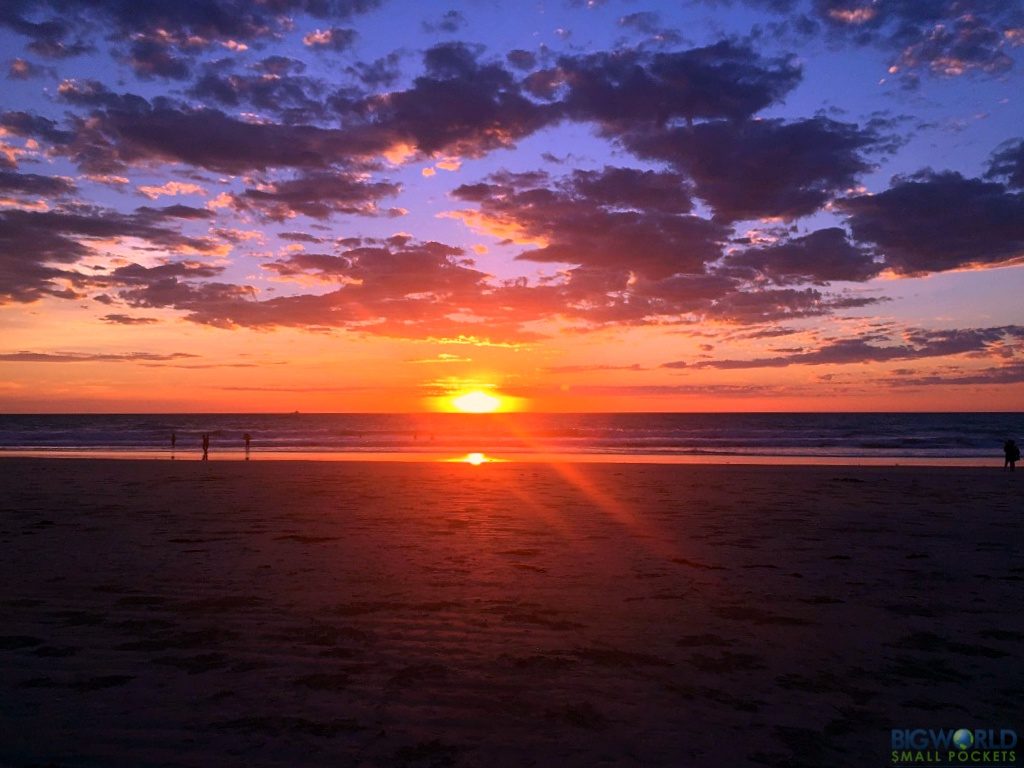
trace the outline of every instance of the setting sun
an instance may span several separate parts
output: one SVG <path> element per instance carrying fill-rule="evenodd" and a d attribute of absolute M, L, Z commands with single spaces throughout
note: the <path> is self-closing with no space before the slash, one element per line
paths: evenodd
<path fill-rule="evenodd" d="M 452 397 L 450 401 L 452 408 L 458 412 L 469 413 L 491 413 L 502 409 L 502 400 L 498 397 L 479 390 L 475 390 Z"/>

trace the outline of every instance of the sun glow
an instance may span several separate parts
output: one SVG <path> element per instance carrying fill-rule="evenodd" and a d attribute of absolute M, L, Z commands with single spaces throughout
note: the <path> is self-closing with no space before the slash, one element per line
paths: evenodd
<path fill-rule="evenodd" d="M 491 413 L 502 410 L 502 399 L 480 390 L 474 390 L 451 397 L 450 403 L 453 410 L 464 413 Z"/>
<path fill-rule="evenodd" d="M 469 464 L 473 466 L 479 466 L 483 464 L 496 463 L 503 463 L 507 461 L 506 459 L 496 458 L 481 452 L 472 452 L 461 456 L 452 458 L 442 459 L 442 461 L 453 463 L 460 463 Z"/>

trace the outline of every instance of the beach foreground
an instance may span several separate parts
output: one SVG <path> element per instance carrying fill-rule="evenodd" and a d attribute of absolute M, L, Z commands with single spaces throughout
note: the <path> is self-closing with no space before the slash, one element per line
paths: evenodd
<path fill-rule="evenodd" d="M 1024 621 L 1019 610 L 1024 561 L 1021 521 L 1024 476 L 994 469 L 722 466 L 140 461 L 0 459 L 0 766 L 597 766 L 886 766 L 891 728 L 1016 728 L 1024 693 Z"/>

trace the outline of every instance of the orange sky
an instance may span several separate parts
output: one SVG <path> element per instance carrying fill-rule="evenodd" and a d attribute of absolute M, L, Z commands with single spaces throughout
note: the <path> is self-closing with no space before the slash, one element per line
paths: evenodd
<path fill-rule="evenodd" d="M 906 362 L 816 365 L 730 370 L 662 367 L 668 359 L 715 359 L 700 348 L 708 335 L 736 333 L 736 328 L 704 329 L 697 339 L 673 329 L 657 333 L 645 328 L 556 335 L 554 340 L 511 347 L 362 337 L 350 332 L 313 333 L 295 329 L 268 331 L 211 328 L 171 318 L 157 326 L 132 328 L 85 321 L 78 312 L 72 325 L 55 313 L 14 329 L 24 349 L 58 349 L 44 354 L 58 359 L 0 361 L 0 395 L 6 412 L 255 412 L 268 411 L 337 412 L 407 412 L 436 409 L 438 397 L 476 389 L 517 397 L 517 408 L 544 411 L 649 411 L 1016 410 L 1024 406 L 1019 384 L 897 385 Z M 757 357 L 758 343 L 741 340 L 715 346 L 739 357 Z M 985 358 L 957 360 L 957 376 L 971 369 L 986 370 Z M 104 359 L 88 360 L 100 348 Z"/>

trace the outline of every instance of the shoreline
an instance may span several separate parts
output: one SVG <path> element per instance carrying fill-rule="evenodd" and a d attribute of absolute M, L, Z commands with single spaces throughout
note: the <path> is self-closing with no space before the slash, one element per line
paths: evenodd
<path fill-rule="evenodd" d="M 243 450 L 211 451 L 208 463 L 257 462 L 291 462 L 392 463 L 565 464 L 616 464 L 766 466 L 795 467 L 803 466 L 872 467 L 895 467 L 1002 468 L 1000 457 L 844 456 L 735 454 L 579 453 L 464 453 L 433 451 L 412 452 L 356 451 L 252 451 L 248 460 Z M 172 452 L 168 450 L 114 450 L 88 449 L 21 450 L 0 449 L 0 462 L 8 460 L 86 460 L 140 462 L 167 461 L 182 462 L 201 461 L 200 452 L 195 450 Z M 470 459 L 479 456 L 481 460 Z"/>

